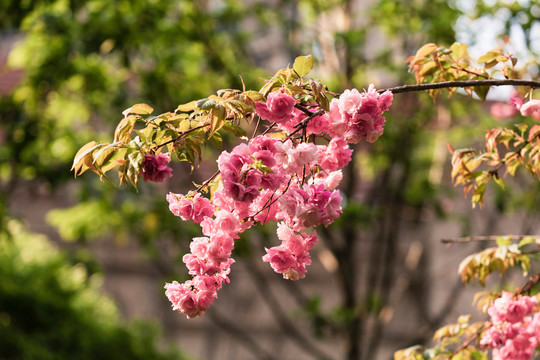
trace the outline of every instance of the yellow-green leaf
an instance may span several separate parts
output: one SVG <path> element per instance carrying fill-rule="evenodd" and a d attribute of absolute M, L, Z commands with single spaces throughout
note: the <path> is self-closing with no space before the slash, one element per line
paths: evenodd
<path fill-rule="evenodd" d="M 294 71 L 298 74 L 298 76 L 302 77 L 306 75 L 312 70 L 313 66 L 313 58 L 312 54 L 307 56 L 300 56 L 295 59 L 293 66 Z"/>
<path fill-rule="evenodd" d="M 417 62 L 416 61 L 426 57 L 434 52 L 438 49 L 437 45 L 433 43 L 430 43 L 423 45 L 417 52 L 414 58 L 413 62 Z"/>
<path fill-rule="evenodd" d="M 501 50 L 499 49 L 495 49 L 490 51 L 489 51 L 478 59 L 477 63 L 485 63 L 486 65 L 491 62 L 493 62 L 498 63 L 497 58 L 498 58 L 502 55 L 503 55 Z"/>
<path fill-rule="evenodd" d="M 179 105 L 176 110 L 176 111 L 183 112 L 190 112 L 196 109 L 197 109 L 196 101 L 191 101 L 191 102 L 184 104 Z"/>
<path fill-rule="evenodd" d="M 99 144 L 95 141 L 91 141 L 83 146 L 77 153 L 75 156 L 71 171 L 75 171 L 75 177 L 81 174 L 85 171 L 92 166 L 92 157 L 91 153 L 98 148 L 105 144 Z"/>
<path fill-rule="evenodd" d="M 265 101 L 265 99 L 263 95 L 259 92 L 250 90 L 252 91 L 246 91 L 241 94 L 243 95 L 250 98 L 253 102 L 261 101 Z"/>
<path fill-rule="evenodd" d="M 126 118 L 129 114 L 142 115 L 148 115 L 152 113 L 153 112 L 153 108 L 146 104 L 142 103 L 140 104 L 136 104 L 129 108 L 123 111 L 122 113 Z"/>
<path fill-rule="evenodd" d="M 226 112 L 225 108 L 221 105 L 217 105 L 216 107 L 211 110 L 209 117 L 210 117 L 210 126 L 211 124 L 208 134 L 208 138 L 211 138 L 214 134 L 215 133 L 223 127 L 225 118 L 226 116 Z"/>
<path fill-rule="evenodd" d="M 118 142 L 129 143 L 131 140 L 131 134 L 134 128 L 136 120 L 136 116 L 130 115 L 123 118 L 118 125 L 115 131 L 114 138 L 114 143 Z"/>

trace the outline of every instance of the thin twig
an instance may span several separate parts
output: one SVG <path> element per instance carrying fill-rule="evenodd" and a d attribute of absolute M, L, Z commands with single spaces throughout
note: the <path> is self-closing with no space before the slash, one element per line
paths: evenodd
<path fill-rule="evenodd" d="M 420 91 L 445 88 L 469 87 L 482 86 L 528 86 L 532 88 L 540 88 L 540 82 L 531 80 L 503 79 L 491 79 L 487 80 L 475 80 L 453 81 L 441 82 L 425 84 L 405 85 L 384 89 L 377 90 L 378 93 L 389 91 L 395 94 L 400 93 Z"/>
<path fill-rule="evenodd" d="M 540 283 L 540 274 L 536 274 L 528 279 L 528 281 L 521 287 L 517 289 L 516 290 L 515 294 L 523 294 L 530 293 L 533 287 L 539 283 Z"/>
<path fill-rule="evenodd" d="M 179 140 L 183 137 L 189 133 L 197 130 L 202 128 L 206 126 L 210 126 L 210 124 L 203 124 L 205 125 L 201 125 L 194 128 L 192 128 L 180 133 L 179 135 L 172 139 L 161 144 L 156 146 L 155 149 L 156 150 L 160 149 L 162 147 L 175 142 Z"/>
<path fill-rule="evenodd" d="M 196 189 L 196 192 L 199 192 L 203 187 L 208 186 L 208 184 L 220 174 L 220 170 L 217 170 L 213 175 L 202 184 Z"/>
<path fill-rule="evenodd" d="M 521 240 L 528 237 L 532 237 L 540 240 L 540 235 L 492 235 L 490 236 L 474 236 L 464 237 L 449 239 L 441 239 L 441 242 L 446 244 L 461 243 L 480 241 L 496 241 L 498 238 L 503 237 L 509 238 L 512 240 Z"/>

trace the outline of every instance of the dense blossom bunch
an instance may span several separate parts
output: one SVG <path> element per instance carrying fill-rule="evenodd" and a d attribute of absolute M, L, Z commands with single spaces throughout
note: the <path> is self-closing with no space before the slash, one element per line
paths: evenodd
<path fill-rule="evenodd" d="M 360 94 L 357 89 L 347 90 L 341 95 L 339 99 L 332 99 L 330 106 L 330 127 L 332 132 L 337 136 L 342 137 L 349 143 L 357 143 L 363 139 L 369 142 L 375 142 L 382 134 L 384 129 L 385 121 L 381 114 L 386 111 L 391 104 L 393 99 L 392 93 L 387 91 L 379 95 L 372 84 L 367 91 L 367 92 Z"/>
<path fill-rule="evenodd" d="M 522 296 L 515 296 L 511 293 L 503 291 L 502 296 L 496 300 L 488 310 L 492 324 L 490 328 L 483 333 L 480 343 L 493 349 L 493 360 L 528 360 L 532 358 L 535 350 L 540 344 L 540 313 L 536 313 L 532 314 L 537 303 L 536 297 Z"/>
<path fill-rule="evenodd" d="M 315 104 L 299 106 L 291 95 L 281 92 L 273 92 L 269 94 L 266 102 L 255 102 L 256 111 L 260 117 L 276 124 L 282 131 L 281 136 L 260 135 L 233 148 L 231 152 L 224 151 L 217 160 L 221 178 L 211 199 L 204 198 L 199 193 L 184 195 L 170 193 L 167 198 L 171 212 L 186 221 L 191 220 L 200 224 L 205 237 L 194 238 L 190 246 L 190 252 L 182 258 L 193 279 L 181 284 L 174 282 L 166 284 L 166 293 L 174 308 L 191 318 L 203 314 L 217 297 L 217 292 L 229 279 L 230 266 L 235 262 L 231 257 L 235 239 L 239 234 L 257 223 L 265 224 L 270 221 L 278 222 L 277 235 L 282 244 L 267 249 L 262 259 L 286 279 L 297 280 L 304 277 L 311 260 L 309 252 L 319 239 L 315 231 L 310 234 L 301 232 L 319 225 L 327 226 L 342 214 L 341 197 L 337 188 L 343 176 L 341 169 L 351 161 L 352 152 L 348 143 L 356 143 L 362 139 L 373 142 L 382 134 L 385 121 L 381 115 L 392 102 L 392 95 L 389 91 L 379 95 L 371 85 L 368 91 L 361 94 L 355 89 L 345 91 L 341 98 L 332 100 L 329 113 L 320 112 Z M 316 144 L 313 138 L 326 139 L 331 136 L 331 141 L 324 140 L 325 144 Z M 302 136 L 297 131 L 304 127 Z"/>

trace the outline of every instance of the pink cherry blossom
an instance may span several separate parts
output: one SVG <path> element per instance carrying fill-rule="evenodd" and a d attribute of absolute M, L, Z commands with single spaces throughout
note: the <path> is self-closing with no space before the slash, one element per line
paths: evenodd
<path fill-rule="evenodd" d="M 195 194 L 192 198 L 177 194 L 169 193 L 166 198 L 169 203 L 169 208 L 172 213 L 186 221 L 191 220 L 196 223 L 200 223 L 207 217 L 211 217 L 213 214 L 215 209 L 214 207 L 207 198 L 202 197 L 200 193 Z"/>
<path fill-rule="evenodd" d="M 295 103 L 296 103 L 293 97 L 287 94 L 276 92 L 272 92 L 268 95 L 266 103 L 259 101 L 255 104 L 257 113 L 260 117 L 271 122 L 275 122 L 279 124 L 285 123 L 291 119 L 294 108 Z"/>
<path fill-rule="evenodd" d="M 496 119 L 501 120 L 507 119 L 512 117 L 517 113 L 515 105 L 514 105 L 510 103 L 505 103 L 497 102 L 492 105 L 491 104 L 490 112 L 492 116 Z"/>
<path fill-rule="evenodd" d="M 525 103 L 521 106 L 519 110 L 522 116 L 523 116 L 527 117 L 532 116 L 536 118 L 539 114 L 540 110 L 540 100 L 534 99 Z"/>
<path fill-rule="evenodd" d="M 330 128 L 335 136 L 342 137 L 349 143 L 357 143 L 363 139 L 369 142 L 374 142 L 384 132 L 385 119 L 381 115 L 391 105 L 393 98 L 393 94 L 387 91 L 379 95 L 372 84 L 368 90 L 361 94 L 355 89 L 349 90 L 345 90 L 339 99 L 333 98 L 330 104 Z"/>
<path fill-rule="evenodd" d="M 531 316 L 537 303 L 537 299 L 534 297 L 515 295 L 511 293 L 503 291 L 500 298 L 496 299 L 487 311 L 491 317 L 492 325 L 482 335 L 480 343 L 493 349 L 493 359 L 506 360 L 527 360 L 531 359 L 540 341 L 540 314 L 536 313 Z"/>
<path fill-rule="evenodd" d="M 488 309 L 488 313 L 491 317 L 494 324 L 499 324 L 507 321 L 510 323 L 514 323 L 522 321 L 524 317 L 528 315 L 533 311 L 534 307 L 537 303 L 537 299 L 526 296 L 520 296 L 516 299 L 513 294 L 505 291 L 503 291 L 501 297 L 495 300 L 492 306 Z"/>
<path fill-rule="evenodd" d="M 143 169 L 142 173 L 144 181 L 158 182 L 159 183 L 164 182 L 165 179 L 172 176 L 172 169 L 167 166 L 170 161 L 170 156 L 167 154 L 163 154 L 161 153 L 156 156 L 149 154 L 144 154 L 144 159 L 141 165 Z"/>
<path fill-rule="evenodd" d="M 352 151 L 349 147 L 347 142 L 342 138 L 334 138 L 329 142 L 327 146 L 322 145 L 318 146 L 317 163 L 320 167 L 326 171 L 330 172 L 335 171 L 344 167 L 351 161 Z"/>
<path fill-rule="evenodd" d="M 294 281 L 304 277 L 306 273 L 306 267 L 311 264 L 311 260 L 309 252 L 316 243 L 318 238 L 315 232 L 310 235 L 302 233 L 296 233 L 284 223 L 279 223 L 277 232 L 278 238 L 283 241 L 281 245 L 266 250 L 267 254 L 263 256 L 263 261 L 269 262 L 274 271 L 283 275 L 284 279 L 289 279 Z"/>

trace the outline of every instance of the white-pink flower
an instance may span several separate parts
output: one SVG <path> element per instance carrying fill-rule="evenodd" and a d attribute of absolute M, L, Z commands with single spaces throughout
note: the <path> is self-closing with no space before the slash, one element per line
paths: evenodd
<path fill-rule="evenodd" d="M 363 139 L 369 142 L 374 142 L 384 132 L 385 119 L 381 115 L 392 104 L 393 94 L 387 91 L 379 95 L 372 84 L 367 91 L 361 94 L 355 89 L 349 90 L 345 90 L 339 99 L 333 98 L 330 104 L 329 125 L 331 130 L 335 136 L 342 137 L 349 143 L 357 143 Z"/>

